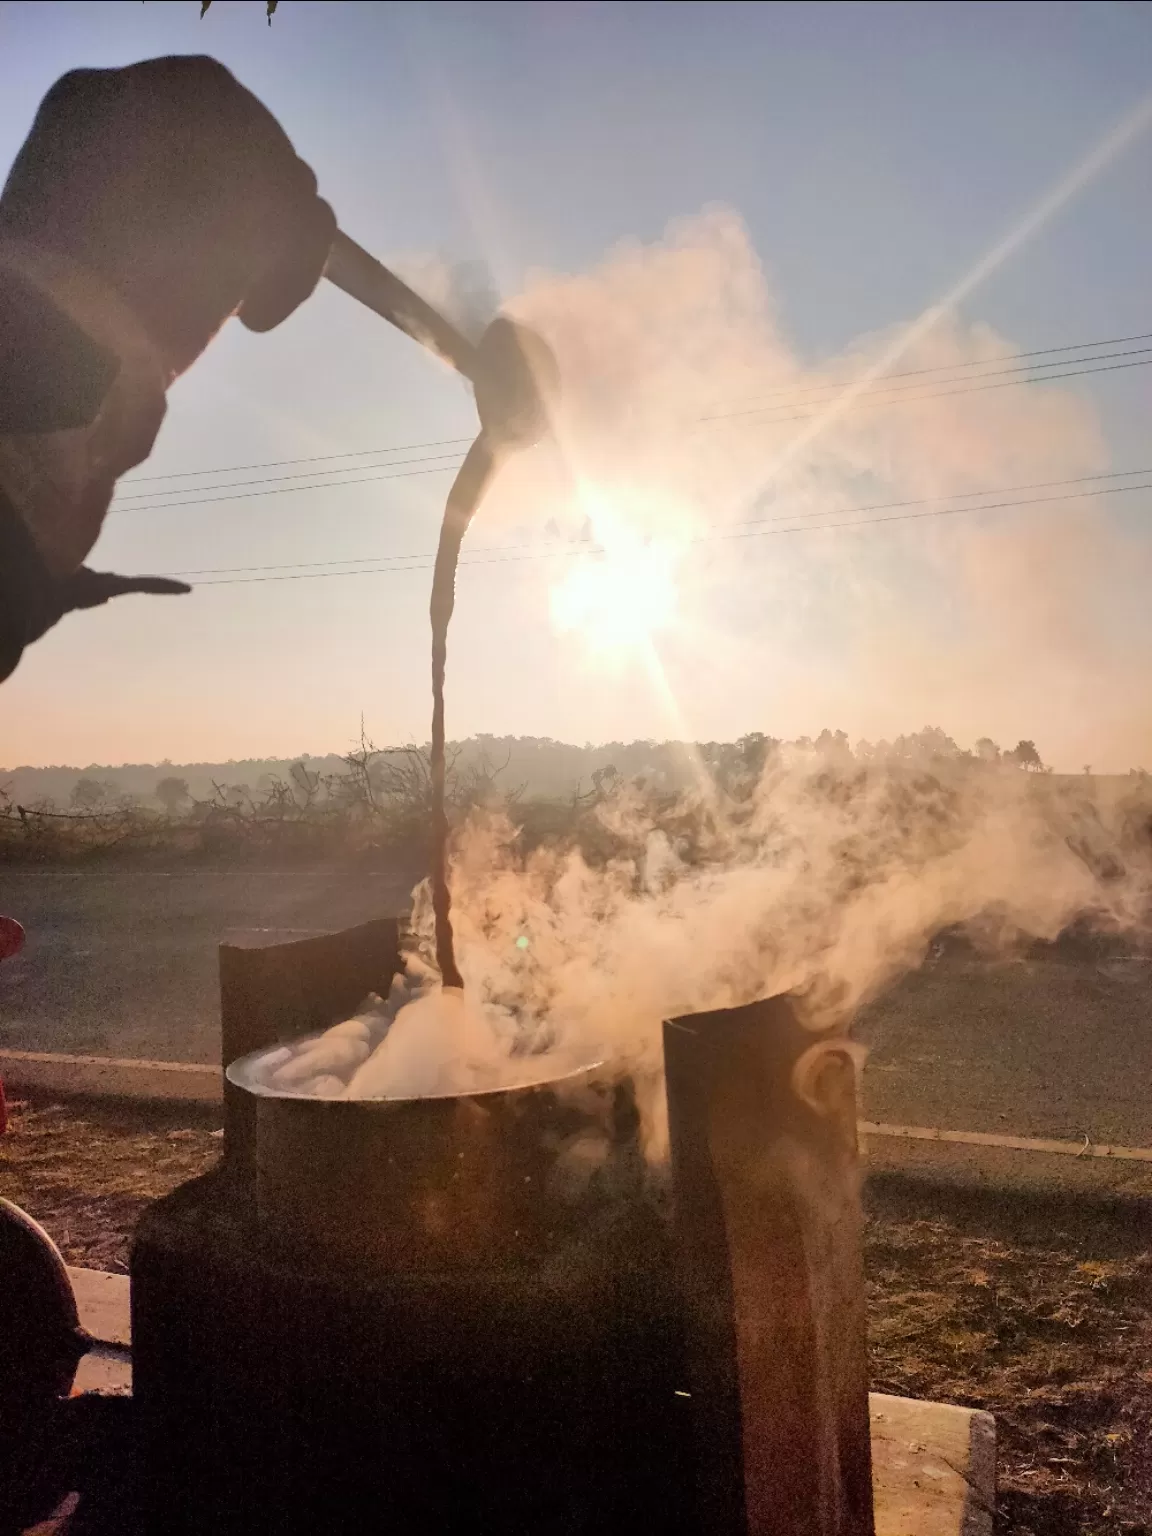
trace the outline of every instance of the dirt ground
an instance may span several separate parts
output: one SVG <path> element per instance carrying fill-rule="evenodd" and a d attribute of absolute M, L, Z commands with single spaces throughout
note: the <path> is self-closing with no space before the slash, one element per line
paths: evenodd
<path fill-rule="evenodd" d="M 883 1186 L 871 1192 L 866 1251 L 873 1386 L 880 1390 L 986 1408 L 997 1417 L 999 1487 L 996 1529 L 1000 1536 L 1122 1536 L 1152 1532 L 1152 1240 L 1145 1211 L 1138 1217 L 1122 1203 L 1085 1228 L 1061 1201 L 1027 1213 L 985 1194 L 956 1203 L 923 1185 L 904 1189 L 897 1200 Z"/>
<path fill-rule="evenodd" d="M 219 1110 L 191 1111 L 183 1105 L 169 1110 L 103 1103 L 61 1105 L 9 1100 L 9 1133 L 0 1139 L 0 1195 L 18 1203 L 46 1227 L 69 1264 L 126 1273 L 130 1235 L 142 1208 L 183 1182 L 208 1170 L 220 1155 L 221 1141 Z"/>
<path fill-rule="evenodd" d="M 881 1390 L 984 1407 L 997 1415 L 999 1449 L 998 1536 L 1135 1536 L 1152 1532 L 1152 1233 L 1144 1206 L 1122 1201 L 1090 1207 L 1083 1197 L 1006 1196 L 1004 1190 L 947 1190 L 920 1179 L 886 1173 L 870 1185 L 867 1254 L 874 1387 Z M 26 1102 L 12 1106 L 11 1133 L 0 1142 L 0 1192 L 22 1204 L 49 1228 L 70 1263 L 125 1271 L 130 1228 L 145 1203 L 213 1165 L 221 1144 L 211 1114 L 190 1120 L 188 1112 Z"/>

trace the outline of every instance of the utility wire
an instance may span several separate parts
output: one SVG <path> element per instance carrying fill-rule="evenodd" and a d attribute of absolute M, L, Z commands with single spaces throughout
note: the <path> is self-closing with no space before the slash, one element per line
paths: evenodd
<path fill-rule="evenodd" d="M 224 473 L 236 473 L 249 470 L 286 466 L 292 464 L 319 462 L 378 454 L 413 451 L 435 447 L 465 446 L 472 441 L 471 437 L 454 438 L 373 448 L 300 458 L 271 461 L 253 464 L 223 466 L 217 468 L 171 472 L 166 474 L 141 476 L 135 475 L 126 478 L 122 483 L 131 484 L 173 479 L 196 477 Z"/>
<path fill-rule="evenodd" d="M 966 372 L 961 376 L 966 378 L 988 376 L 1011 372 L 1032 372 L 1075 364 L 1095 362 L 1152 351 L 1150 347 L 1134 348 L 1125 351 L 1097 353 L 1083 358 L 1063 358 L 1047 363 L 1031 363 L 1023 360 L 1055 352 L 1063 352 L 1091 347 L 1117 346 L 1130 341 L 1152 340 L 1150 333 L 1107 341 L 1087 342 L 1075 347 L 1042 349 L 1041 351 L 1016 353 L 924 368 L 900 371 L 881 375 L 867 387 L 871 390 L 888 389 L 889 381 L 933 374 L 943 374 L 978 368 L 986 364 L 998 364 L 1004 366 L 989 369 L 987 375 Z M 795 396 L 853 388 L 860 381 L 854 378 L 819 382 L 796 389 L 786 385 L 764 392 L 764 396 L 750 397 L 757 399 L 780 395 Z M 957 380 L 936 379 L 928 383 L 961 382 Z M 900 385 L 899 390 L 921 387 Z"/>
<path fill-rule="evenodd" d="M 223 496 L 170 502 L 149 503 L 143 506 L 113 507 L 108 516 L 191 507 L 305 491 L 321 491 L 345 486 L 453 472 L 459 467 L 459 460 L 436 468 L 403 471 L 393 474 L 372 475 L 350 480 L 329 481 L 319 484 L 281 486 L 270 489 L 234 493 Z"/>
<path fill-rule="evenodd" d="M 1141 467 L 1130 471 L 1110 472 L 1039 482 L 1029 482 L 1008 486 L 862 506 L 818 509 L 808 512 L 777 513 L 771 516 L 746 519 L 732 526 L 739 528 L 824 517 L 843 516 L 924 506 L 943 501 L 969 500 L 996 495 L 1011 495 L 1022 491 L 1043 490 L 1152 475 L 1152 467 Z M 433 550 L 318 561 L 284 562 L 241 567 L 193 568 L 161 573 L 169 578 L 253 572 L 280 571 L 338 566 L 433 560 Z M 463 552 L 462 560 L 478 555 L 526 551 L 543 558 L 552 553 L 580 553 L 598 546 L 596 540 L 584 537 L 547 541 L 554 549 L 542 548 L 540 543 L 477 547 Z"/>
<path fill-rule="evenodd" d="M 985 503 L 978 506 L 940 508 L 925 511 L 902 513 L 876 518 L 865 518 L 847 522 L 796 524 L 787 527 L 758 530 L 748 533 L 735 532 L 704 536 L 694 542 L 702 542 L 704 538 L 726 539 L 856 527 L 926 518 L 957 515 L 1089 498 L 1096 495 L 1112 495 L 1152 489 L 1152 480 L 1134 485 L 1102 487 L 1091 491 L 1075 492 L 1011 501 Z"/>
<path fill-rule="evenodd" d="M 472 438 L 460 437 L 402 444 L 307 457 L 151 475 L 133 475 L 120 482 L 127 485 L 206 477 L 226 473 L 238 473 L 262 469 L 417 451 L 429 448 L 466 447 Z M 889 380 L 961 372 L 963 378 L 990 376 L 963 372 L 989 364 L 1004 364 L 993 373 L 1018 371 L 1025 359 L 1152 340 L 1152 333 L 1139 333 L 1127 336 L 1089 341 L 897 372 L 886 375 L 873 386 L 873 390 L 887 390 Z M 785 385 L 745 399 L 759 401 L 782 395 L 790 398 L 854 386 L 857 380 L 845 379 L 798 387 Z M 165 495 L 201 489 L 207 492 L 221 488 L 216 486 L 192 487 L 175 486 L 171 492 L 155 491 L 143 495 Z M 1136 355 L 1132 353 L 1113 353 L 1066 361 L 1082 364 L 1098 362 L 1104 358 Z M 315 474 L 336 474 L 351 470 L 386 466 L 340 465 L 333 470 L 311 472 Z M 746 413 L 742 410 L 699 418 L 703 420 L 725 419 Z M 1059 367 L 1060 363 L 1027 365 L 1022 371 Z M 777 408 L 752 406 L 748 413 Z M 309 471 L 295 477 L 276 477 L 277 479 L 304 478 Z M 958 381 L 938 379 L 937 383 Z"/>
<path fill-rule="evenodd" d="M 215 492 L 254 486 L 275 484 L 281 482 L 315 478 L 323 474 L 338 474 L 354 469 L 392 469 L 408 465 L 436 462 L 446 459 L 452 459 L 452 465 L 446 467 L 453 467 L 460 461 L 446 452 L 413 458 L 393 460 L 379 465 L 348 466 L 338 470 L 305 472 L 273 477 L 261 477 L 256 480 L 247 480 L 203 487 L 205 491 Z M 123 502 L 135 502 L 155 496 L 157 492 L 147 492 L 118 499 Z M 178 487 L 168 494 L 179 494 L 197 490 L 197 487 Z"/>
<path fill-rule="evenodd" d="M 1152 480 L 1126 486 L 1101 486 L 1094 489 L 969 506 L 937 508 L 836 522 L 795 522 L 783 527 L 754 527 L 739 525 L 734 530 L 700 535 L 688 541 L 694 544 L 735 539 L 825 531 L 944 516 L 970 515 L 982 512 L 1085 499 L 1097 495 L 1112 495 L 1152 489 Z M 319 570 L 312 566 L 354 562 L 300 562 L 292 574 L 228 576 L 192 584 L 197 587 L 230 584 L 246 584 L 361 575 L 392 574 L 433 569 L 433 558 L 423 556 L 422 563 L 380 565 L 379 559 L 405 558 L 416 562 L 421 556 L 368 558 L 356 570 Z M 579 540 L 570 546 L 549 551 L 532 551 L 486 555 L 476 552 L 461 559 L 460 568 L 476 565 L 514 563 L 573 555 L 606 553 L 602 545 Z M 835 517 L 857 509 L 843 509 L 822 515 Z M 284 567 L 253 567 L 235 569 L 276 570 Z M 1078 481 L 1052 482 L 1074 484 Z"/>
<path fill-rule="evenodd" d="M 233 492 L 220 496 L 211 494 L 178 501 L 146 502 L 142 505 L 114 506 L 108 516 L 183 508 L 307 491 L 318 491 L 394 479 L 452 472 L 458 467 L 460 460 L 425 469 L 391 471 L 342 480 L 330 480 L 320 483 L 275 485 L 270 488 Z M 1025 378 L 1002 380 L 931 392 L 908 393 L 876 400 L 882 406 L 1029 384 L 1152 365 L 1152 355 L 1132 361 L 1071 370 L 1041 379 Z M 786 416 L 774 416 L 767 426 L 816 419 L 821 412 L 815 410 Z M 755 409 L 701 418 L 705 422 L 762 414 L 775 408 L 763 407 Z M 315 476 L 286 476 L 289 480 L 304 479 L 314 480 Z M 258 480 L 239 484 L 266 485 L 266 481 Z M 181 487 L 177 490 L 198 491 L 198 487 Z M 424 462 L 418 460 L 400 462 Z"/>
<path fill-rule="evenodd" d="M 1097 367 L 1085 367 L 1047 375 L 1041 378 L 1025 376 L 1016 378 L 1002 379 L 998 382 L 968 385 L 935 391 L 912 391 L 884 394 L 880 384 L 876 387 L 880 392 L 880 398 L 874 392 L 862 395 L 854 405 L 873 403 L 884 406 L 902 403 L 936 399 L 954 395 L 1050 382 L 1055 380 L 1141 367 L 1152 364 L 1152 357 L 1144 357 L 1137 361 L 1112 363 Z M 763 415 L 781 408 L 767 406 L 717 414 L 700 418 L 704 423 L 740 417 Z M 820 415 L 819 409 L 786 416 L 775 416 L 766 425 L 782 424 L 786 422 L 813 420 Z M 826 405 L 834 404 L 836 397 L 832 395 L 828 400 L 812 403 Z M 1078 361 L 1092 362 L 1093 358 Z"/>

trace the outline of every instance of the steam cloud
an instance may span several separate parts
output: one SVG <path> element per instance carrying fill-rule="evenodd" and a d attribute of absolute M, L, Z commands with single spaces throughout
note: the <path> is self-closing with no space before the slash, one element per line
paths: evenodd
<path fill-rule="evenodd" d="M 629 786 L 600 806 L 596 820 L 616 851 L 595 866 L 575 848 L 520 852 L 515 829 L 504 815 L 476 817 L 461 831 L 453 871 L 454 921 L 466 999 L 439 991 L 427 959 L 433 952 L 432 912 L 426 887 L 417 890 L 411 924 L 419 951 L 385 1018 L 398 1020 L 375 1056 L 364 1051 L 333 1084 L 334 1058 L 347 1050 L 347 1025 L 306 1046 L 303 1069 L 266 1056 L 271 1088 L 355 1097 L 474 1091 L 564 1073 L 582 1063 L 605 1059 L 640 1083 L 650 1153 L 662 1152 L 660 1024 L 670 1015 L 741 1004 L 785 990 L 797 993 L 811 1025 L 847 1024 L 860 1004 L 920 959 L 943 928 L 967 923 L 980 942 L 1000 952 L 1026 937 L 1054 938 L 1079 916 L 1104 929 L 1145 929 L 1152 878 L 1146 807 L 1139 793 L 1099 797 L 1074 784 L 968 758 L 864 765 L 814 750 L 793 750 L 771 758 L 761 777 L 721 794 L 682 796 L 662 804 Z"/>
<path fill-rule="evenodd" d="M 676 1014 L 737 1005 L 787 990 L 801 993 L 812 1025 L 843 1024 L 890 980 L 919 963 L 934 936 L 949 926 L 969 923 L 984 945 L 1002 952 L 1026 936 L 1052 940 L 1077 917 L 1107 930 L 1145 928 L 1152 871 L 1146 809 L 1119 795 L 1107 803 L 1042 776 L 966 762 L 863 767 L 831 763 L 818 753 L 798 752 L 770 765 L 747 800 L 678 803 L 654 825 L 646 803 L 625 796 L 604 810 L 613 830 L 632 850 L 595 869 L 577 852 L 540 851 L 519 858 L 508 822 L 499 819 L 465 829 L 454 870 L 454 912 L 461 968 L 472 995 L 522 1019 L 570 1060 L 608 1055 L 651 1083 L 661 1074 L 660 1022 Z M 419 902 L 413 920 L 423 936 L 429 932 L 427 908 Z"/>
<path fill-rule="evenodd" d="M 579 537 L 596 506 L 610 509 L 590 531 L 609 548 L 616 533 L 657 544 L 680 587 L 680 617 L 649 666 L 685 739 L 707 735 L 684 717 L 718 685 L 747 699 L 749 722 L 792 735 L 832 722 L 875 738 L 939 718 L 957 735 L 1032 733 L 1080 761 L 1152 753 L 1143 684 L 1150 663 L 1118 618 L 1119 594 L 1147 588 L 1147 555 L 1099 497 L 956 517 L 919 516 L 971 493 L 1099 474 L 1109 465 L 1092 407 L 1056 382 L 970 390 L 971 374 L 916 375 L 837 407 L 837 384 L 857 376 L 892 345 L 893 334 L 866 337 L 821 367 L 808 366 L 783 338 L 756 255 L 737 216 L 717 210 L 673 228 L 661 244 L 620 249 L 591 275 L 535 277 L 510 311 L 541 330 L 557 354 L 564 388 L 555 441 L 508 465 L 482 515 L 485 523 Z M 731 793 L 705 780 L 673 806 L 627 788 L 599 809 L 614 854 L 594 864 L 574 849 L 520 853 L 512 824 L 498 817 L 473 820 L 457 838 L 452 891 L 459 963 L 466 979 L 475 1085 L 535 1052 L 541 1069 L 606 1056 L 650 1085 L 648 1138 L 659 1150 L 659 1024 L 664 1017 L 799 990 L 814 1023 L 839 1021 L 920 957 L 941 928 L 966 922 L 999 948 L 1023 935 L 1053 938 L 1078 915 L 1109 928 L 1143 927 L 1149 901 L 1149 829 L 1125 797 L 972 761 L 864 764 L 803 751 L 771 757 L 761 777 Z M 990 328 L 944 312 L 899 359 L 902 372 L 1008 359 L 1018 348 Z M 434 992 L 387 1016 L 435 1015 L 426 1050 L 356 1068 L 378 1093 L 442 1081 L 453 1048 Z M 759 527 L 835 524 L 847 509 L 896 503 L 917 515 L 901 522 L 736 543 Z M 412 927 L 429 955 L 431 910 L 418 892 Z"/>
<path fill-rule="evenodd" d="M 675 224 L 658 244 L 624 246 L 588 275 L 537 275 L 509 309 L 539 329 L 556 352 L 562 383 L 557 452 L 544 447 L 506 467 L 482 511 L 483 528 L 516 527 L 520 537 L 585 530 L 589 510 L 578 488 L 593 487 L 629 536 L 651 539 L 672 558 L 680 596 L 679 622 L 661 638 L 661 659 L 683 720 L 670 711 L 652 734 L 702 739 L 731 733 L 710 716 L 712 699 L 751 724 L 793 738 L 835 724 L 856 737 L 891 737 L 937 719 L 957 738 L 1034 736 L 1063 764 L 1121 771 L 1152 760 L 1152 721 L 1140 703 L 1152 657 L 1152 632 L 1141 614 L 1152 568 L 1147 542 L 1126 518 L 1124 494 L 1091 495 L 1092 485 L 1044 485 L 1113 470 L 1094 408 L 1075 382 L 1017 383 L 994 372 L 1009 365 L 1021 345 L 985 324 L 945 310 L 899 358 L 890 377 L 843 408 L 839 385 L 859 377 L 905 333 L 903 324 L 861 338 L 814 366 L 787 337 L 758 257 L 738 216 L 721 208 Z M 617 721 L 596 734 L 628 738 L 642 689 L 627 688 Z M 904 520 L 835 529 L 859 507 Z M 980 505 L 1064 493 L 1077 497 L 979 512 Z M 1039 379 L 1074 365 L 1037 357 Z M 961 515 L 923 515 L 960 505 Z"/>

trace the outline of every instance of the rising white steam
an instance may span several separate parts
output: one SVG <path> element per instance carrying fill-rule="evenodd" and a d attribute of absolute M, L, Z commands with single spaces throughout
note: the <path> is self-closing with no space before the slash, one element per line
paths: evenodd
<path fill-rule="evenodd" d="M 1025 937 L 1054 938 L 1078 917 L 1107 930 L 1145 928 L 1152 872 L 1144 792 L 1103 798 L 1048 776 L 968 758 L 861 765 L 848 756 L 793 749 L 775 755 L 757 782 L 737 782 L 711 796 L 654 797 L 626 786 L 599 807 L 583 838 L 600 836 L 606 855 L 594 864 L 574 848 L 520 852 L 515 828 L 504 816 L 475 819 L 461 831 L 453 870 L 454 922 L 467 999 L 440 993 L 418 956 L 388 1015 L 397 1021 L 382 1048 L 346 1067 L 348 1025 L 306 1045 L 302 1057 L 265 1058 L 272 1089 L 337 1094 L 330 1075 L 340 1072 L 340 1096 L 383 1096 L 475 1091 L 561 1072 L 601 1058 L 650 1088 L 646 1100 L 650 1145 L 659 1148 L 660 1022 L 681 1013 L 738 1005 L 785 990 L 799 993 L 811 1025 L 849 1024 L 856 1008 L 902 971 L 915 966 L 940 930 L 965 923 L 989 947 L 1004 951 Z M 423 887 L 413 910 L 413 930 L 423 955 L 431 954 L 431 910 Z"/>
<path fill-rule="evenodd" d="M 680 594 L 676 626 L 664 626 L 658 650 L 683 723 L 654 707 L 643 667 L 597 699 L 592 684 L 574 701 L 599 739 L 669 734 L 708 739 L 755 727 L 790 737 L 838 726 L 855 736 L 894 736 L 936 719 L 956 737 L 1034 735 L 1059 764 L 1122 771 L 1152 759 L 1152 718 L 1141 703 L 1152 647 L 1144 597 L 1152 571 L 1148 542 L 1125 511 L 1141 504 L 1119 481 L 1083 480 L 1133 466 L 1111 463 L 1089 391 L 1100 380 L 1060 378 L 1077 364 L 1045 356 L 1019 367 L 1020 342 L 950 308 L 852 340 L 834 355 L 813 362 L 787 333 L 758 254 L 735 213 L 716 210 L 673 225 L 659 243 L 623 246 L 588 274 L 535 276 L 511 309 L 542 332 L 556 353 L 562 382 L 556 450 L 543 447 L 505 467 L 477 522 L 476 540 L 548 540 L 549 561 L 523 567 L 528 620 L 546 624 L 549 602 L 533 602 L 532 579 L 561 589 L 562 653 L 576 676 L 581 637 L 570 629 L 573 591 L 563 574 L 581 559 L 555 559 L 556 539 L 591 533 L 612 552 L 614 523 L 626 554 L 649 538 Z M 843 410 L 827 408 L 903 339 L 896 378 L 876 379 Z M 483 621 L 469 579 L 464 583 L 457 629 Z M 609 513 L 607 535 L 588 524 L 588 490 Z M 595 625 L 588 629 L 594 676 L 603 671 Z M 490 578 L 474 578 L 477 593 L 490 593 Z M 1056 331 L 1053 342 L 1085 340 Z"/>
<path fill-rule="evenodd" d="M 1053 939 L 1078 916 L 1106 928 L 1143 927 L 1148 913 L 1151 842 L 1146 825 L 1126 800 L 1102 804 L 1045 776 L 970 762 L 862 767 L 804 751 L 770 764 L 750 797 L 667 804 L 654 820 L 650 799 L 623 794 L 601 812 L 621 850 L 597 868 L 576 852 L 540 851 L 520 857 L 508 822 L 491 820 L 464 830 L 454 869 L 454 915 L 461 969 L 475 998 L 510 1011 L 574 1057 L 601 1054 L 648 1070 L 659 1068 L 660 1022 L 679 1013 L 737 1005 L 786 990 L 803 992 L 812 1024 L 847 1022 L 858 1005 L 921 958 L 934 935 L 954 924 L 976 923 L 984 940 L 1003 948 L 1025 935 Z M 427 932 L 429 914 L 418 904 L 414 921 Z"/>
<path fill-rule="evenodd" d="M 1019 383 L 1011 341 L 950 311 L 857 342 L 818 366 L 805 360 L 780 327 L 757 257 L 737 216 L 720 210 L 674 227 L 657 246 L 623 248 L 590 275 L 534 278 L 513 308 L 554 346 L 564 383 L 555 441 L 505 468 L 480 519 L 556 539 L 590 534 L 632 562 L 624 585 L 581 577 L 551 608 L 567 630 L 591 624 L 597 590 L 625 603 L 642 582 L 646 539 L 678 600 L 645 625 L 647 674 L 691 739 L 732 733 L 705 725 L 715 699 L 752 726 L 784 736 L 841 725 L 855 736 L 893 736 L 934 717 L 957 736 L 1033 734 L 1059 755 L 1125 767 L 1152 756 L 1152 720 L 1146 706 L 1150 629 L 1139 611 L 1149 578 L 1147 546 L 1134 541 L 1087 478 L 1111 469 L 1092 407 L 1066 383 Z M 672 805 L 629 787 L 604 802 L 583 846 L 522 853 L 510 821 L 474 820 L 458 837 L 453 876 L 454 922 L 467 999 L 452 1018 L 425 992 L 353 1048 L 330 1038 L 312 1047 L 312 1080 L 331 1092 L 452 1091 L 493 1082 L 542 1050 L 569 1064 L 601 1057 L 658 1084 L 661 1019 L 798 990 L 814 1023 L 849 1020 L 856 1006 L 917 961 L 941 928 L 967 923 L 1001 946 L 1024 934 L 1051 939 L 1079 915 L 1108 927 L 1141 927 L 1148 909 L 1149 835 L 1129 804 L 1021 770 L 967 760 L 878 763 L 801 750 L 771 756 L 756 783 L 713 784 L 705 777 Z M 868 374 L 906 331 L 898 365 L 909 377 L 853 393 L 850 408 L 828 411 L 842 384 Z M 956 515 L 946 509 L 1044 496 L 1046 481 L 1065 499 Z M 412 922 L 427 956 L 432 913 L 419 895 Z M 632 620 L 588 636 L 619 645 Z M 455 709 L 450 638 L 448 715 Z"/>

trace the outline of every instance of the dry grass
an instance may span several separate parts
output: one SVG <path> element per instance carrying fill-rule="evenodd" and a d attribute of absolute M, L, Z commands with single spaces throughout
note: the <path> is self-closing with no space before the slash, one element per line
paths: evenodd
<path fill-rule="evenodd" d="M 878 1389 L 989 1408 L 998 1417 L 999 1457 L 998 1536 L 1137 1536 L 1152 1530 L 1152 1252 L 1144 1251 L 1151 1238 L 1121 1215 L 1074 1230 L 1046 1214 L 998 1199 L 943 1214 L 947 1202 L 927 1187 L 896 1202 L 874 1199 L 867 1250 L 874 1384 Z M 101 1106 L 14 1105 L 9 1136 L 0 1141 L 0 1189 L 45 1223 L 71 1263 L 125 1271 L 130 1230 L 144 1204 L 212 1166 L 221 1145 L 211 1123 L 181 1113 Z"/>
<path fill-rule="evenodd" d="M 137 1106 L 31 1104 L 17 1102 L 9 1105 L 9 1133 L 0 1140 L 0 1194 L 15 1201 L 45 1225 L 70 1264 L 126 1273 L 130 1235 L 142 1208 L 186 1180 L 207 1171 L 219 1156 L 221 1143 L 213 1124 L 194 1112 L 155 1110 L 145 1113 Z"/>
<path fill-rule="evenodd" d="M 1054 1231 L 1047 1242 L 972 1235 L 950 1221 L 872 1218 L 868 1239 L 870 1324 L 874 1385 L 879 1389 L 986 1408 L 996 1414 L 999 1450 L 998 1532 L 1006 1536 L 1123 1536 L 1152 1532 L 1152 1253 L 1121 1253 L 1107 1240 L 1066 1239 Z"/>

